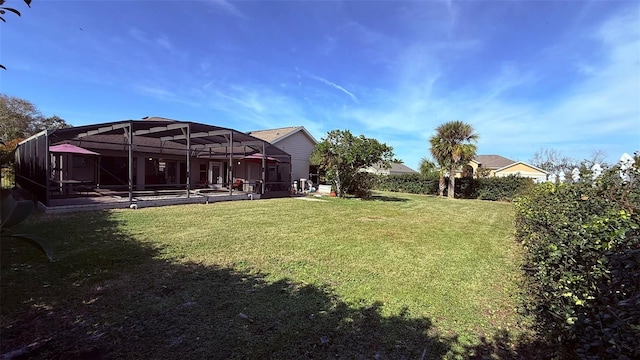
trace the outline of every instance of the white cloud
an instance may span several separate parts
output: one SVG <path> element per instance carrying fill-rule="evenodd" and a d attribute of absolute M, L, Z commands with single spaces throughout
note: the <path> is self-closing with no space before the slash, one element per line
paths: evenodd
<path fill-rule="evenodd" d="M 248 131 L 269 128 L 275 128 L 284 126 L 303 125 L 315 136 L 320 127 L 318 123 L 308 118 L 306 109 L 304 109 L 298 99 L 293 98 L 275 89 L 258 84 L 237 84 L 229 86 L 215 86 L 217 90 L 204 94 L 203 104 L 225 117 L 237 123 L 236 128 Z"/>
<path fill-rule="evenodd" d="M 333 82 L 321 77 L 308 73 L 307 72 L 307 76 L 308 76 L 312 79 L 319 81 L 325 84 L 337 89 L 342 92 L 348 95 L 355 103 L 359 103 L 358 98 L 351 92 L 347 90 L 343 87 Z"/>
<path fill-rule="evenodd" d="M 162 35 L 155 37 L 137 28 L 133 27 L 128 30 L 129 36 L 141 43 L 147 45 L 152 45 L 168 51 L 173 52 L 174 50 L 174 46 L 166 35 Z"/>
<path fill-rule="evenodd" d="M 449 28 L 452 29 L 455 27 L 456 19 L 456 12 L 453 6 L 453 0 L 445 0 L 447 7 L 450 19 Z"/>
<path fill-rule="evenodd" d="M 480 135 L 479 150 L 485 153 L 496 153 L 525 160 L 541 147 L 554 147 L 576 158 L 581 158 L 598 149 L 588 147 L 605 145 L 603 149 L 612 156 L 617 156 L 618 142 L 637 147 L 640 142 L 640 29 L 637 25 L 637 17 L 623 15 L 604 23 L 593 36 L 601 43 L 591 51 L 598 54 L 598 61 L 591 61 L 588 57 L 580 59 L 568 67 L 583 69 L 579 78 L 567 81 L 554 91 L 553 95 L 535 92 L 545 88 L 539 84 L 542 78 L 542 68 L 521 69 L 513 64 L 503 64 L 501 72 L 488 81 L 471 83 L 462 88 L 446 89 L 437 85 L 449 76 L 442 58 L 432 55 L 426 48 L 414 47 L 397 56 L 398 78 L 393 86 L 360 94 L 361 107 L 349 110 L 343 116 L 348 120 L 355 120 L 371 133 L 391 132 L 413 138 L 420 133 L 423 139 L 429 136 L 439 123 L 456 119 L 471 123 Z M 524 92 L 526 96 L 516 97 L 512 94 Z M 422 154 L 427 155 L 429 149 L 423 148 Z"/>
<path fill-rule="evenodd" d="M 163 101 L 168 101 L 196 107 L 200 106 L 197 100 L 182 96 L 175 92 L 168 90 L 164 86 L 152 85 L 136 84 L 131 87 L 135 92 Z"/>
<path fill-rule="evenodd" d="M 147 37 L 146 33 L 139 29 L 134 27 L 133 27 L 129 29 L 128 33 L 131 37 L 140 42 L 144 43 L 148 43 L 149 41 Z"/>
<path fill-rule="evenodd" d="M 455 69 L 448 61 L 453 57 L 463 57 L 481 50 L 489 40 L 422 41 L 418 40 L 401 48 L 396 40 L 354 22 L 346 27 L 362 42 L 370 45 L 368 52 L 383 54 L 387 64 L 394 64 L 374 83 L 365 78 L 366 86 L 350 77 L 348 87 L 343 77 L 337 82 L 297 69 L 290 74 L 289 81 L 279 79 L 277 86 L 246 79 L 204 75 L 212 69 L 210 64 L 200 63 L 190 75 L 174 76 L 175 82 L 164 86 L 137 86 L 137 91 L 164 101 L 178 102 L 213 110 L 211 121 L 231 121 L 231 127 L 243 130 L 250 130 L 302 124 L 318 139 L 334 128 L 350 128 L 353 132 L 376 138 L 394 147 L 398 156 L 409 166 L 416 168 L 420 158 L 429 154 L 428 139 L 438 124 L 457 119 L 471 123 L 480 135 L 479 149 L 480 153 L 492 153 L 527 161 L 540 147 L 553 147 L 575 158 L 587 156 L 594 150 L 602 149 L 613 157 L 618 156 L 617 139 L 628 146 L 640 144 L 640 29 L 636 27 L 637 17 L 623 16 L 612 19 L 585 36 L 598 41 L 588 53 L 577 51 L 583 57 L 561 58 L 541 55 L 534 65 L 525 66 L 515 62 L 504 62 L 497 72 L 471 82 L 450 81 L 456 78 Z M 579 76 L 549 85 L 544 61 L 560 61 L 568 69 L 578 70 Z M 327 95 L 335 101 L 336 94 L 349 96 L 336 105 L 321 101 Z M 571 49 L 570 37 L 550 47 Z M 322 84 L 311 87 L 305 76 Z M 131 36 L 143 39 L 147 37 L 132 30 Z M 452 83 L 463 84 L 452 88 Z"/>
<path fill-rule="evenodd" d="M 247 17 L 244 13 L 239 10 L 236 6 L 229 1 L 225 0 L 208 0 L 209 2 L 210 3 L 214 5 L 218 8 L 229 14 L 237 17 L 246 19 Z"/>
<path fill-rule="evenodd" d="M 173 46 L 172 44 L 166 36 L 161 36 L 155 40 L 155 43 L 162 48 L 169 51 L 173 51 Z"/>

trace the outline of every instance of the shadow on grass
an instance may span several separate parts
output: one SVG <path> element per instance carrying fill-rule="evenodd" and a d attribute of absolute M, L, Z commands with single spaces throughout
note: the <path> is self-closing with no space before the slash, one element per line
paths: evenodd
<path fill-rule="evenodd" d="M 370 201 L 375 201 L 394 202 L 407 202 L 411 199 L 393 196 L 379 195 L 374 194 L 368 198 L 364 198 L 363 200 Z"/>
<path fill-rule="evenodd" d="M 4 358 L 57 359 L 173 359 L 178 356 L 183 359 L 274 358 L 310 358 L 439 359 L 450 356 L 459 349 L 458 357 L 468 358 L 487 353 L 502 355 L 500 344 L 496 350 L 490 341 L 474 349 L 456 346 L 456 338 L 439 335 L 429 318 L 415 319 L 405 315 L 382 316 L 380 303 L 359 307 L 348 306 L 329 289 L 283 279 L 273 282 L 267 280 L 266 275 L 232 268 L 162 260 L 163 250 L 138 240 L 123 231 L 117 220 L 107 211 L 64 216 L 62 229 L 59 219 L 43 217 L 27 225 L 31 231 L 51 239 L 63 239 L 53 243 L 57 262 L 46 263 L 32 250 L 17 243 L 4 243 L 2 247 L 0 311 L 2 315 L 0 344 Z"/>
<path fill-rule="evenodd" d="M 478 345 L 465 346 L 458 353 L 463 355 L 464 358 L 477 360 L 486 359 L 549 359 L 553 358 L 553 352 L 550 346 L 537 339 L 522 336 L 514 339 L 506 330 L 501 330 L 490 338 L 481 337 Z"/>

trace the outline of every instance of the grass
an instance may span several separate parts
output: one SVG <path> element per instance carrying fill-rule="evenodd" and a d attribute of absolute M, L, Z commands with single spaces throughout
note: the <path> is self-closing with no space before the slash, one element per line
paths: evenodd
<path fill-rule="evenodd" d="M 48 264 L 28 247 L 6 241 L 2 244 L 1 295 L 1 351 L 24 349 L 32 358 L 172 358 L 178 353 L 185 358 L 461 358 L 488 351 L 487 339 L 502 338 L 501 352 L 514 348 L 511 339 L 527 333 L 526 323 L 517 312 L 520 250 L 513 240 L 513 208 L 509 203 L 451 200 L 416 195 L 383 193 L 374 201 L 335 199 L 320 201 L 281 199 L 235 202 L 33 217 L 23 230 L 51 239 L 57 261 Z"/>

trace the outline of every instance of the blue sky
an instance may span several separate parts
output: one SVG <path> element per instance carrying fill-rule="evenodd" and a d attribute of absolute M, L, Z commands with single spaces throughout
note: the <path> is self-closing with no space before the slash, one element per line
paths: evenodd
<path fill-rule="evenodd" d="M 329 130 L 344 129 L 386 142 L 407 165 L 416 169 L 421 158 L 429 154 L 428 139 L 439 124 L 458 119 L 472 124 L 479 134 L 478 154 L 499 154 L 517 160 L 528 161 L 540 148 L 552 148 L 576 159 L 588 158 L 596 149 L 606 152 L 608 161 L 615 161 L 622 153 L 640 150 L 640 3 L 633 1 L 244 1 L 205 0 L 195 1 L 58 1 L 34 0 L 30 9 L 19 0 L 10 0 L 4 5 L 17 7 L 23 14 L 22 18 L 6 14 L 7 23 L 0 24 L 0 62 L 9 69 L 0 73 L 0 91 L 32 101 L 47 116 L 55 114 L 76 125 L 158 116 L 200 122 L 247 131 L 303 124 L 319 141 Z"/>

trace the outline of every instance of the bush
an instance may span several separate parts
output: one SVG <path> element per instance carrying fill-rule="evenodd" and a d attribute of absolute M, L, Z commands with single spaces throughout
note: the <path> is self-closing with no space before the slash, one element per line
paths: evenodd
<path fill-rule="evenodd" d="M 374 174 L 366 172 L 359 172 L 354 176 L 353 180 L 349 185 L 346 191 L 348 194 L 353 195 L 359 198 L 363 198 L 365 199 L 371 197 L 371 190 L 374 186 L 377 180 L 377 176 Z"/>
<path fill-rule="evenodd" d="M 493 177 L 477 179 L 477 187 L 475 193 L 475 198 L 484 200 L 503 201 L 512 201 L 517 195 L 525 193 L 533 184 L 533 179 L 512 175 L 504 177 Z"/>
<path fill-rule="evenodd" d="M 374 185 L 374 189 L 383 191 L 402 192 L 418 194 L 431 194 L 436 195 L 438 192 L 438 178 L 429 178 L 425 177 L 420 174 L 401 174 L 397 175 L 378 175 Z"/>
<path fill-rule="evenodd" d="M 14 187 L 15 185 L 15 177 L 14 173 L 13 168 L 6 168 L 2 167 L 1 169 L 0 167 L 1 183 L 0 188 L 5 189 L 9 189 Z"/>
<path fill-rule="evenodd" d="M 533 187 L 527 194 L 516 199 L 516 237 L 524 244 L 525 254 L 524 270 L 529 296 L 528 308 L 535 316 L 538 333 L 545 335 L 560 357 L 600 358 L 640 358 L 640 274 L 640 171 L 632 168 L 629 181 L 621 180 L 619 169 L 615 168 L 604 172 L 597 180 L 555 185 L 547 183 Z"/>
<path fill-rule="evenodd" d="M 456 197 L 471 199 L 478 199 L 500 201 L 510 201 L 518 195 L 523 193 L 534 184 L 531 179 L 517 176 L 509 176 L 505 177 L 497 177 L 477 179 L 471 178 L 456 178 L 455 185 L 456 187 L 455 191 Z M 377 190 L 423 194 L 438 195 L 438 177 L 425 177 L 419 174 L 402 174 L 400 175 L 378 175 L 373 188 Z M 444 181 L 448 186 L 448 178 Z"/>

